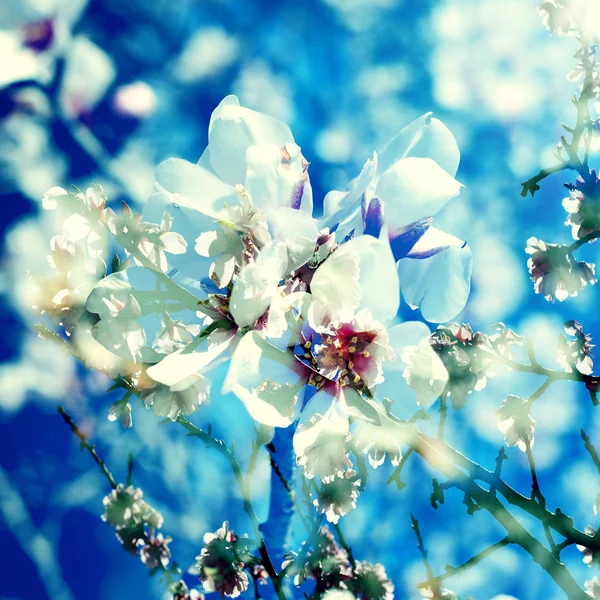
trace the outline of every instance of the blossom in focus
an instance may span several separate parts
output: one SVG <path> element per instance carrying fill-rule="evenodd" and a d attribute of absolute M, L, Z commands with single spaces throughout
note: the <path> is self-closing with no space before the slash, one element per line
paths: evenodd
<path fill-rule="evenodd" d="M 329 528 L 325 526 L 320 526 L 317 540 L 306 553 L 306 559 L 300 564 L 293 562 L 298 556 L 294 553 L 290 553 L 281 568 L 290 568 L 290 572 L 294 577 L 295 586 L 301 586 L 306 580 L 311 579 L 317 582 L 325 589 L 332 590 L 347 589 L 347 582 L 352 576 L 352 567 L 347 552 L 338 544 Z"/>
<path fill-rule="evenodd" d="M 297 458 L 297 464 L 303 467 L 304 476 L 311 480 L 316 476 L 324 483 L 330 483 L 337 477 L 343 477 L 345 471 L 353 466 L 348 457 L 346 443 L 349 437 L 349 429 L 347 417 L 329 411 L 325 416 L 315 415 L 300 427 L 294 438 L 294 448 Z"/>
<path fill-rule="evenodd" d="M 505 441 L 508 446 L 513 446 L 518 445 L 519 449 L 525 452 L 528 445 L 533 447 L 534 441 L 534 434 L 536 422 L 530 415 L 530 406 L 528 402 L 514 395 L 509 395 L 504 401 L 502 407 L 496 411 L 498 422 L 498 428 L 505 436 Z"/>
<path fill-rule="evenodd" d="M 450 131 L 438 120 L 426 114 L 407 126 L 378 153 L 365 163 L 363 169 L 348 192 L 331 191 L 325 198 L 323 223 L 331 228 L 336 225 L 342 233 L 353 231 L 378 236 L 383 228 L 387 233 L 402 285 L 402 294 L 407 303 L 414 309 L 418 307 L 427 321 L 444 322 L 454 317 L 463 309 L 469 294 L 472 265 L 471 251 L 464 242 L 431 226 L 432 219 L 451 199 L 459 194 L 461 184 L 454 179 L 458 167 L 460 156 L 455 140 Z"/>
<path fill-rule="evenodd" d="M 117 528 L 129 526 L 133 523 L 143 522 L 148 524 L 154 528 L 160 528 L 162 524 L 162 516 L 143 500 L 143 493 L 141 489 L 118 484 L 117 488 L 103 499 L 104 509 L 102 516 L 102 520 Z"/>
<path fill-rule="evenodd" d="M 169 370 L 160 364 L 147 369 L 147 375 L 158 384 L 149 390 L 144 397 L 146 408 L 151 406 L 155 415 L 166 417 L 174 421 L 181 415 L 188 416 L 197 410 L 200 404 L 207 402 L 210 394 L 210 380 L 203 375 L 196 372 L 183 377 L 176 371 Z"/>
<path fill-rule="evenodd" d="M 577 296 L 579 291 L 589 283 L 593 285 L 596 281 L 594 265 L 581 261 L 576 261 L 569 252 L 569 247 L 565 245 L 548 244 L 531 236 L 527 242 L 526 253 L 530 255 L 527 263 L 531 278 L 534 283 L 535 292 L 543 295 L 548 300 L 553 302 L 555 298 L 562 302 L 569 296 Z"/>

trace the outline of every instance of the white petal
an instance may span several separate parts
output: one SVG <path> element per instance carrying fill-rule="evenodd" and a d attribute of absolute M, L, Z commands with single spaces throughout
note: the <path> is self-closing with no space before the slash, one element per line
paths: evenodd
<path fill-rule="evenodd" d="M 360 259 L 354 239 L 337 248 L 317 269 L 311 281 L 311 294 L 329 310 L 332 317 L 344 321 L 349 321 L 361 300 L 361 289 L 359 283 L 360 268 L 359 263 Z"/>
<path fill-rule="evenodd" d="M 174 231 L 171 231 L 160 234 L 160 240 L 165 246 L 164 251 L 173 254 L 182 254 L 186 252 L 187 248 L 187 243 L 184 237 L 180 234 Z"/>
<path fill-rule="evenodd" d="M 274 241 L 280 241 L 285 243 L 288 250 L 289 270 L 295 270 L 309 261 L 314 252 L 319 232 L 316 222 L 309 214 L 290 208 L 279 208 L 266 212 L 270 231 Z"/>
<path fill-rule="evenodd" d="M 422 314 L 425 319 L 432 322 L 443 322 L 453 319 L 464 307 L 469 296 L 472 267 L 472 254 L 470 248 L 460 240 L 454 237 L 454 242 L 438 253 L 428 258 L 420 259 L 405 258 L 398 262 L 398 272 L 402 281 L 402 293 L 407 303 L 413 308 L 420 308 Z"/>
<path fill-rule="evenodd" d="M 243 327 L 253 325 L 259 317 L 264 314 L 276 293 L 280 282 L 287 268 L 287 251 L 284 244 L 278 244 L 267 248 L 263 248 L 255 261 L 244 266 L 235 282 L 230 298 L 229 309 L 238 326 Z"/>
<path fill-rule="evenodd" d="M 392 233 L 409 225 L 421 219 L 434 216 L 446 205 L 448 201 L 459 194 L 462 185 L 452 177 L 430 158 L 406 158 L 398 161 L 382 175 L 377 184 L 375 195 L 385 202 L 385 220 Z"/>
<path fill-rule="evenodd" d="M 311 283 L 311 293 L 337 315 L 340 320 L 349 320 L 352 316 L 351 312 L 367 308 L 372 312 L 372 318 L 385 324 L 394 318 L 399 306 L 399 282 L 392 253 L 385 235 L 382 240 L 369 235 L 363 235 L 346 242 L 333 252 L 316 271 Z"/>
<path fill-rule="evenodd" d="M 409 321 L 392 326 L 388 329 L 389 341 L 392 348 L 396 356 L 396 362 L 386 361 L 383 363 L 384 375 L 384 381 L 376 386 L 376 395 L 378 399 L 388 398 L 392 400 L 396 400 L 401 401 L 406 398 L 414 397 L 414 393 L 409 390 L 403 375 L 404 370 L 407 365 L 401 359 L 402 353 L 405 348 L 409 346 L 416 346 L 430 335 L 430 329 L 426 324 L 416 321 Z"/>
<path fill-rule="evenodd" d="M 222 180 L 232 185 L 243 184 L 246 176 L 246 153 L 249 147 L 262 144 L 273 144 L 280 148 L 286 144 L 294 142 L 293 136 L 288 126 L 271 116 L 239 106 L 239 100 L 234 96 L 227 96 L 219 105 L 212 114 L 209 129 L 209 153 L 211 164 L 215 171 Z"/>
<path fill-rule="evenodd" d="M 203 374 L 214 368 L 228 359 L 227 355 L 223 355 L 230 345 L 234 334 L 230 332 L 229 338 L 217 345 L 214 345 L 203 351 L 186 352 L 184 348 L 166 356 L 163 360 L 147 369 L 147 374 L 154 380 L 167 386 L 172 387 L 194 374 Z"/>
<path fill-rule="evenodd" d="M 357 229 L 362 225 L 361 200 L 364 192 L 374 179 L 378 168 L 378 158 L 375 152 L 372 158 L 366 161 L 359 175 L 353 182 L 351 188 L 347 193 L 335 190 L 329 192 L 324 199 L 324 214 L 320 222 L 320 228 L 338 225 L 337 232 L 339 240 L 353 229 Z"/>
<path fill-rule="evenodd" d="M 426 158 L 431 158 L 450 175 L 454 177 L 456 173 L 460 159 L 460 153 L 454 137 L 445 125 L 437 119 L 431 117 L 431 113 L 427 113 L 416 120 L 401 130 L 396 137 L 391 140 L 379 154 L 379 172 L 383 173 L 396 162 L 401 159 L 409 157 Z"/>
<path fill-rule="evenodd" d="M 217 177 L 198 165 L 181 159 L 172 158 L 160 163 L 156 170 L 156 182 L 162 191 L 166 191 L 173 194 L 172 201 L 182 207 L 194 209 L 206 215 L 217 218 L 227 202 L 230 206 L 238 203 L 237 194 L 234 188 L 224 183 Z"/>
<path fill-rule="evenodd" d="M 285 149 L 273 144 L 263 144 L 249 147 L 246 154 L 247 167 L 245 177 L 245 187 L 256 206 L 263 209 L 282 207 L 300 208 L 305 179 L 307 179 L 305 163 L 302 158 L 299 147 L 295 144 L 288 144 Z"/>
<path fill-rule="evenodd" d="M 153 223 L 159 222 L 160 216 L 166 209 L 173 218 L 170 231 L 181 235 L 189 250 L 184 253 L 169 256 L 169 264 L 186 276 L 196 281 L 200 281 L 203 277 L 207 277 L 212 261 L 191 250 L 194 246 L 198 237 L 215 229 L 215 223 L 213 218 L 193 208 L 186 207 L 175 202 L 172 194 L 161 192 L 153 194 L 144 206 L 143 217 L 145 221 Z"/>
<path fill-rule="evenodd" d="M 286 427 L 292 423 L 295 417 L 295 410 L 298 396 L 305 382 L 296 372 L 297 362 L 291 353 L 278 350 L 261 337 L 255 330 L 244 335 L 233 355 L 228 373 L 223 386 L 223 393 L 232 392 L 243 402 L 253 419 L 262 424 L 275 427 Z"/>

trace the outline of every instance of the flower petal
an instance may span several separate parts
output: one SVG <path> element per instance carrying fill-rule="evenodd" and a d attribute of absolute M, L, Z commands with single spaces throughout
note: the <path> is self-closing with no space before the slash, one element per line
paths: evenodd
<path fill-rule="evenodd" d="M 243 403 L 253 419 L 262 424 L 275 427 L 287 427 L 294 421 L 297 398 L 306 380 L 299 375 L 298 363 L 290 352 L 278 350 L 261 337 L 256 331 L 250 331 L 241 339 L 233 355 L 228 373 L 223 386 L 223 393 L 233 392 Z"/>
<path fill-rule="evenodd" d="M 402 284 L 402 294 L 407 303 L 413 308 L 420 308 L 422 314 L 425 319 L 432 322 L 445 322 L 453 318 L 463 310 L 469 295 L 472 266 L 472 252 L 465 242 L 448 235 L 431 228 L 418 243 L 421 252 L 425 254 L 439 248 L 440 237 L 444 238 L 444 248 L 428 258 L 406 258 L 398 261 L 398 271 Z"/>
<path fill-rule="evenodd" d="M 229 348 L 235 334 L 230 332 L 229 337 L 217 344 L 210 345 L 207 350 L 188 352 L 183 348 L 166 356 L 158 363 L 148 368 L 147 373 L 153 380 L 171 387 L 193 375 L 206 373 L 227 360 L 230 356 L 222 354 Z"/>
<path fill-rule="evenodd" d="M 288 269 L 293 271 L 308 262 L 314 253 L 319 231 L 316 222 L 309 214 L 290 208 L 280 208 L 268 211 L 267 216 L 269 230 L 275 242 L 280 241 L 285 243 L 287 247 L 289 260 Z"/>
<path fill-rule="evenodd" d="M 385 202 L 385 220 L 392 234 L 401 229 L 421 219 L 434 216 L 446 205 L 448 201 L 459 194 L 462 185 L 452 177 L 433 160 L 426 158 L 406 158 L 398 161 L 382 175 L 376 186 L 375 195 Z"/>
<path fill-rule="evenodd" d="M 215 223 L 213 218 L 193 208 L 176 203 L 172 194 L 160 192 L 152 195 L 144 206 L 143 213 L 144 220 L 153 223 L 159 222 L 159 216 L 166 211 L 173 217 L 171 231 L 180 235 L 187 244 L 186 252 L 179 254 L 170 254 L 169 259 L 170 266 L 195 281 L 208 273 L 212 260 L 199 254 L 194 250 L 197 238 L 215 228 Z"/>
<path fill-rule="evenodd" d="M 234 188 L 228 185 L 200 166 L 182 159 L 171 158 L 159 164 L 156 170 L 155 178 L 160 191 L 165 191 L 173 194 L 172 202 L 184 207 L 192 209 L 209 216 L 217 218 L 226 204 L 238 204 L 237 194 Z"/>
<path fill-rule="evenodd" d="M 460 159 L 460 153 L 455 138 L 446 126 L 439 120 L 431 117 L 431 112 L 423 115 L 402 129 L 383 149 L 379 154 L 379 172 L 383 173 L 399 160 L 407 157 L 428 158 L 432 159 L 450 175 L 454 177 L 457 171 Z"/>
<path fill-rule="evenodd" d="M 263 209 L 279 207 L 288 207 L 299 209 L 301 204 L 305 183 L 308 179 L 307 168 L 308 163 L 303 158 L 299 147 L 295 144 L 288 144 L 284 147 L 280 147 L 274 144 L 264 144 L 249 147 L 246 153 L 246 159 L 247 167 L 245 177 L 245 187 L 256 206 Z"/>
<path fill-rule="evenodd" d="M 384 324 L 394 318 L 399 306 L 399 282 L 393 257 L 387 238 L 387 234 L 384 230 L 381 238 L 365 235 L 357 237 L 339 246 L 317 269 L 311 283 L 311 293 L 334 312 L 340 320 L 348 320 L 352 318 L 352 312 L 368 308 L 374 319 Z M 385 285 L 385 293 L 381 293 L 381 285 Z"/>
<path fill-rule="evenodd" d="M 409 321 L 392 326 L 388 329 L 389 341 L 396 356 L 396 362 L 387 361 L 383 363 L 384 381 L 376 386 L 376 395 L 378 399 L 388 398 L 392 400 L 403 400 L 407 398 L 414 397 L 414 393 L 410 391 L 404 378 L 403 373 L 407 365 L 401 359 L 404 348 L 411 346 L 416 346 L 430 335 L 430 329 L 425 323 L 414 321 Z"/>
<path fill-rule="evenodd" d="M 246 154 L 249 147 L 263 144 L 273 144 L 280 148 L 295 141 L 288 126 L 274 117 L 240 106 L 236 96 L 230 95 L 223 100 L 212 114 L 209 127 L 209 155 L 212 166 L 217 174 L 223 181 L 232 185 L 243 184 L 246 177 Z"/>

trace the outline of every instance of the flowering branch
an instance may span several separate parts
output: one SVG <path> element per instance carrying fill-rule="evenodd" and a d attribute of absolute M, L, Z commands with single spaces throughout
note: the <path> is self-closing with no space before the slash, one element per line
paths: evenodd
<path fill-rule="evenodd" d="M 102 519 L 116 527 L 118 538 L 128 552 L 139 555 L 142 561 L 150 570 L 150 576 L 161 571 L 168 590 L 173 596 L 174 600 L 199 600 L 195 591 L 188 593 L 187 585 L 180 579 L 181 571 L 176 562 L 172 561 L 168 545 L 172 538 L 164 538 L 161 534 L 155 535 L 154 531 L 162 526 L 162 518 L 159 513 L 142 500 L 142 491 L 134 489 L 131 483 L 133 464 L 133 456 L 129 453 L 127 480 L 127 485 L 117 484 L 105 463 L 70 416 L 63 408 L 59 406 L 58 411 L 65 422 L 80 441 L 82 449 L 87 449 L 95 462 L 107 479 L 113 492 L 104 499 L 105 511 Z M 149 532 L 145 531 L 145 526 L 149 526 Z"/>
<path fill-rule="evenodd" d="M 258 548 L 264 567 L 268 573 L 276 592 L 278 599 L 285 600 L 286 596 L 282 584 L 280 575 L 276 570 L 272 563 L 266 547 L 259 520 L 254 509 L 250 499 L 249 486 L 249 478 L 245 478 L 242 473 L 238 462 L 233 451 L 229 450 L 222 440 L 218 440 L 208 433 L 204 432 L 182 416 L 178 416 L 177 422 L 185 428 L 190 436 L 197 437 L 209 447 L 218 451 L 229 463 L 242 495 L 244 510 L 249 518 L 254 531 L 255 536 L 258 541 Z"/>

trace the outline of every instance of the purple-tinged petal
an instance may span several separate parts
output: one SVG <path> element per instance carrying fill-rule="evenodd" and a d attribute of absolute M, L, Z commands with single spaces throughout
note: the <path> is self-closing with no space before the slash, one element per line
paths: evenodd
<path fill-rule="evenodd" d="M 390 235 L 390 245 L 393 254 L 396 261 L 406 257 L 413 248 L 429 229 L 432 221 L 429 217 L 418 221 L 399 231 L 394 234 Z"/>

